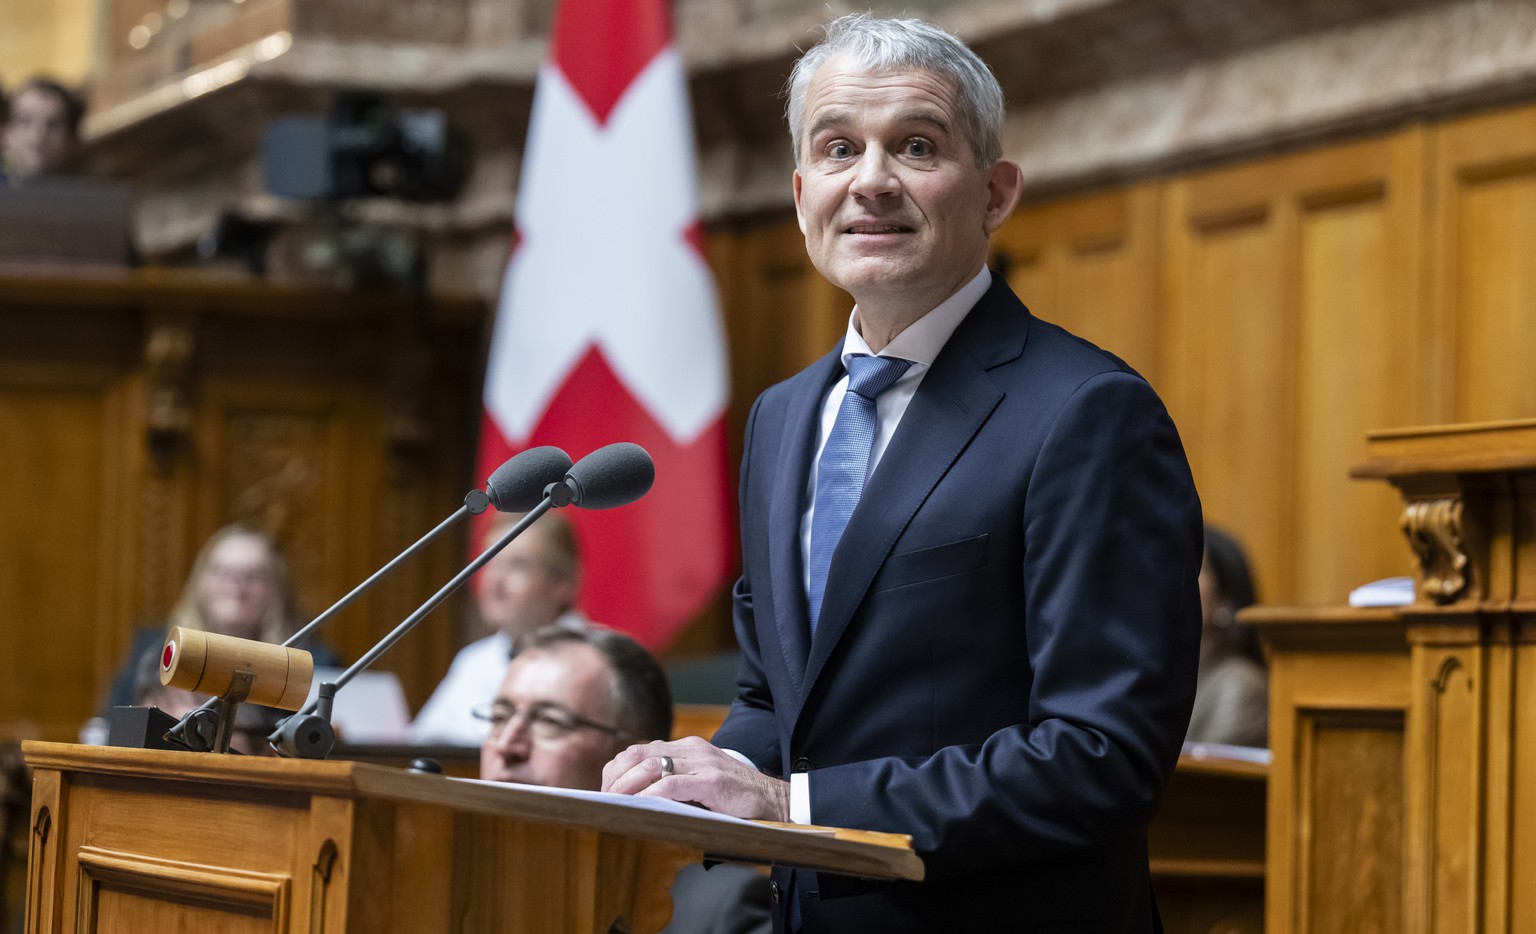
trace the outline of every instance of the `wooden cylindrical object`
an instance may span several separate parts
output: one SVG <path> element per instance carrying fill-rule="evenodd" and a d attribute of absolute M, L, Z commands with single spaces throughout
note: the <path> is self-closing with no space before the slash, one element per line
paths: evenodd
<path fill-rule="evenodd" d="M 174 626 L 169 633 L 161 654 L 160 677 L 162 684 L 185 690 L 223 696 L 230 690 L 238 671 L 252 671 L 253 679 L 246 702 L 293 711 L 298 710 L 306 700 L 313 678 L 313 661 L 310 653 L 303 650 Z"/>

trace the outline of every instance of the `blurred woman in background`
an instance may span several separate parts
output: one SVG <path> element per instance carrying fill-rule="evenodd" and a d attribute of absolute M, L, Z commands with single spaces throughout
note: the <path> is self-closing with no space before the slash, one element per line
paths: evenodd
<path fill-rule="evenodd" d="M 211 536 L 198 554 L 181 594 L 163 626 L 138 631 L 125 664 L 113 680 L 107 707 L 133 704 L 135 661 L 162 644 L 169 628 L 179 627 L 280 644 L 301 627 L 284 559 L 273 540 L 265 534 L 239 523 L 223 527 Z M 314 643 L 299 646 L 312 652 L 316 666 L 332 666 L 337 662 L 333 653 Z"/>
<path fill-rule="evenodd" d="M 1267 745 L 1267 672 L 1262 648 L 1253 630 L 1235 621 L 1236 612 L 1257 602 L 1255 587 L 1245 554 L 1235 538 L 1209 525 L 1205 529 L 1205 555 L 1199 578 L 1203 624 L 1196 696 L 1186 741 L 1260 747 Z"/>

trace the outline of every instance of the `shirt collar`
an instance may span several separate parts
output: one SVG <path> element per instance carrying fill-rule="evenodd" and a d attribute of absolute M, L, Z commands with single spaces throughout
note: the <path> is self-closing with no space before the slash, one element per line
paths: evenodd
<path fill-rule="evenodd" d="M 930 366 L 961 322 L 991 286 L 991 273 L 984 264 L 976 275 L 951 296 L 903 330 L 879 354 L 911 360 L 916 369 Z M 850 315 L 842 353 L 842 360 L 846 369 L 848 358 L 857 354 L 875 355 L 855 326 L 858 310 L 856 305 Z"/>

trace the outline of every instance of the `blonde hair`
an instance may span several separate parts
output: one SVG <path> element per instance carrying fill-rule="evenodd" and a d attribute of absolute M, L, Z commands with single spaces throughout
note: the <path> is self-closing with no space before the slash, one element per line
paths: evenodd
<path fill-rule="evenodd" d="M 555 569 L 577 583 L 580 579 L 581 561 L 580 548 L 573 525 L 563 513 L 551 510 L 535 521 L 528 531 L 537 531 L 551 547 L 552 553 L 551 557 Z M 524 518 L 524 513 L 497 513 L 486 526 L 481 541 L 482 547 L 488 547 Z"/>
<path fill-rule="evenodd" d="M 209 570 L 212 554 L 220 544 L 231 538 L 246 536 L 259 540 L 267 550 L 269 563 L 271 600 L 261 621 L 260 640 L 271 643 L 280 643 L 300 628 L 301 624 L 289 581 L 286 563 L 274 540 L 265 533 L 240 523 L 234 523 L 218 529 L 205 543 L 197 556 L 179 597 L 168 617 L 168 626 L 199 630 L 209 629 L 200 600 L 200 582 Z"/>

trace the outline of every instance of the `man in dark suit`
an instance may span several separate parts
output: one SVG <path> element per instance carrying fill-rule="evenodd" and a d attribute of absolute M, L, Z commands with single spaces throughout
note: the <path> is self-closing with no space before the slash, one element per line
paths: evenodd
<path fill-rule="evenodd" d="M 699 739 L 631 747 L 605 767 L 605 789 L 666 796 L 742 816 L 910 833 L 927 870 L 925 882 L 875 886 L 825 874 L 780 872 L 781 921 L 806 931 L 1155 931 L 1159 926 L 1148 879 L 1146 828 L 1176 758 L 1192 704 L 1199 635 L 1200 510 L 1183 450 L 1167 412 L 1145 381 L 1114 356 L 1034 317 L 985 265 L 989 238 L 1017 205 L 1021 172 L 1001 157 L 1002 92 L 986 66 L 959 41 L 929 24 L 854 16 L 837 20 L 791 75 L 788 114 L 796 155 L 795 204 L 813 263 L 857 300 L 843 346 L 758 399 L 747 427 L 740 491 L 745 568 L 733 598 L 743 662 L 737 699 L 712 744 Z"/>

